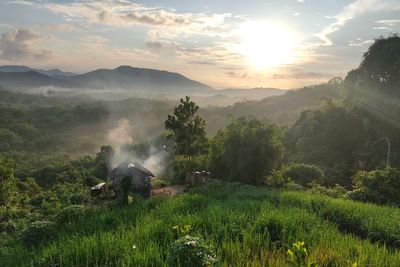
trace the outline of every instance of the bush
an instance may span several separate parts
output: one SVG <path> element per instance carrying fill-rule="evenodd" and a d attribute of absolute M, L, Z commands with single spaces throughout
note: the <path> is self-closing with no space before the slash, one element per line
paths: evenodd
<path fill-rule="evenodd" d="M 15 232 L 17 229 L 17 227 L 14 221 L 10 220 L 8 221 L 6 221 L 0 222 L 0 233 L 8 233 Z"/>
<path fill-rule="evenodd" d="M 188 235 L 187 235 L 175 241 L 172 245 L 169 252 L 168 262 L 169 266 L 187 266 L 194 267 L 213 266 L 217 261 L 215 254 L 211 251 L 210 247 L 206 245 L 202 239 Z"/>
<path fill-rule="evenodd" d="M 321 183 L 323 180 L 323 176 L 324 178 L 323 172 L 317 167 L 313 165 L 301 164 L 299 164 L 295 163 L 288 166 L 288 167 L 284 168 L 282 172 L 282 176 L 286 179 L 290 179 L 296 183 L 303 186 L 307 186 L 309 183 L 313 182 L 317 182 Z"/>
<path fill-rule="evenodd" d="M 280 129 L 274 125 L 268 125 L 258 120 L 249 120 L 241 118 L 233 121 L 225 130 L 220 130 L 212 142 L 210 154 L 210 165 L 213 176 L 231 182 L 235 181 L 248 184 L 258 185 L 264 182 L 266 176 L 270 175 L 274 168 L 278 165 L 282 155 L 283 149 Z"/>
<path fill-rule="evenodd" d="M 49 241 L 53 240 L 55 234 L 54 223 L 49 221 L 38 221 L 31 223 L 28 228 L 24 231 L 22 232 L 21 236 L 21 240 L 24 245 L 28 247 L 38 246 L 43 244 Z"/>
<path fill-rule="evenodd" d="M 400 170 L 393 168 L 387 168 L 382 170 L 366 171 L 361 171 L 357 172 L 353 179 L 353 190 L 350 196 L 354 199 L 367 202 L 371 202 L 381 204 L 391 204 L 400 205 Z"/>
<path fill-rule="evenodd" d="M 323 186 L 317 183 L 310 183 L 309 186 L 310 187 L 308 191 L 313 193 L 326 195 L 331 197 L 338 198 L 346 198 L 347 194 L 348 194 L 348 190 L 342 186 L 338 184 L 331 188 Z"/>
<path fill-rule="evenodd" d="M 72 205 L 62 209 L 57 215 L 56 218 L 57 223 L 62 224 L 69 224 L 76 220 L 76 219 L 80 217 L 85 216 L 88 211 L 88 208 L 84 206 L 80 205 Z"/>

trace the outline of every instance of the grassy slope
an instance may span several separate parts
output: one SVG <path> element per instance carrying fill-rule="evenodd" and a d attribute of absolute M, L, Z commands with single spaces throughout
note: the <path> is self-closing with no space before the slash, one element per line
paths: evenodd
<path fill-rule="evenodd" d="M 56 241 L 30 252 L 19 245 L 7 252 L 10 256 L 0 259 L 0 266 L 25 266 L 32 262 L 34 266 L 163 266 L 168 253 L 168 248 L 174 239 L 172 226 L 190 224 L 192 228 L 192 235 L 201 236 L 213 246 L 221 263 L 225 266 L 285 266 L 285 255 L 287 246 L 298 240 L 305 241 L 311 253 L 311 258 L 321 266 L 349 266 L 356 261 L 359 266 L 400 266 L 400 254 L 399 249 L 400 230 L 399 226 L 400 210 L 396 208 L 383 207 L 344 200 L 339 200 L 297 192 L 276 192 L 250 186 L 213 182 L 193 192 L 171 199 L 150 199 L 125 208 L 99 211 L 84 218 L 77 219 L 73 224 L 61 226 Z"/>

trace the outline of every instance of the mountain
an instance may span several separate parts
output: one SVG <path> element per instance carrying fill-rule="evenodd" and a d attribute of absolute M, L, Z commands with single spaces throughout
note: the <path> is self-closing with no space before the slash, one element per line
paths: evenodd
<path fill-rule="evenodd" d="M 115 69 L 100 69 L 79 75 L 66 76 L 64 72 L 56 69 L 46 71 L 46 74 L 41 71 L 36 71 L 24 66 L 2 66 L 0 69 L 0 86 L 9 89 L 13 89 L 18 86 L 18 89 L 39 87 L 44 86 L 55 86 L 65 88 L 92 89 L 111 90 L 109 91 L 123 90 L 131 92 L 152 93 L 160 94 L 181 93 L 204 94 L 216 92 L 209 86 L 187 78 L 181 74 L 151 69 L 135 68 L 128 66 L 121 66 Z"/>
<path fill-rule="evenodd" d="M 72 81 L 69 81 L 62 78 L 50 76 L 33 71 L 26 72 L 0 72 L 0 86 L 6 89 L 12 89 L 19 90 L 27 88 L 32 88 L 46 86 L 53 86 L 67 88 L 73 88 L 79 86 Z"/>
<path fill-rule="evenodd" d="M 195 93 L 205 93 L 214 91 L 214 89 L 207 85 L 189 79 L 181 74 L 151 69 L 140 68 L 136 68 L 128 66 L 121 66 L 112 70 L 106 69 L 100 69 L 80 75 L 70 77 L 70 80 L 80 84 L 82 86 L 87 88 L 108 89 L 119 89 L 152 92 L 150 91 L 157 91 L 166 93 L 170 92 Z"/>
<path fill-rule="evenodd" d="M 8 72 L 6 73 L 13 72 L 25 72 L 34 71 L 38 73 L 50 76 L 54 76 L 67 77 L 76 75 L 75 73 L 69 72 L 64 72 L 58 69 L 43 70 L 41 69 L 34 69 L 26 66 L 14 65 L 3 65 L 5 66 L 0 66 L 0 72 Z"/>

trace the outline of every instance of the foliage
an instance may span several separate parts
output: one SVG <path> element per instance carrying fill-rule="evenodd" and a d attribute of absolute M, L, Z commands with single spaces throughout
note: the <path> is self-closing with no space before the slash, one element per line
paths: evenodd
<path fill-rule="evenodd" d="M 200 108 L 192 101 L 190 101 L 190 97 L 187 96 L 185 100 L 181 99 L 179 105 L 174 108 L 173 115 L 168 115 L 168 118 L 165 122 L 165 126 L 167 130 L 171 131 L 169 137 L 175 141 L 175 153 L 178 155 L 182 155 L 190 158 L 190 157 L 203 154 L 207 152 L 208 144 L 205 129 L 206 122 L 196 114 Z"/>
<path fill-rule="evenodd" d="M 309 184 L 308 183 L 309 188 L 308 191 L 315 194 L 320 194 L 329 196 L 335 198 L 346 198 L 348 194 L 349 191 L 341 185 L 337 184 L 336 183 L 334 187 L 326 187 L 318 183 L 313 182 Z"/>
<path fill-rule="evenodd" d="M 85 206 L 81 205 L 72 205 L 64 208 L 57 214 L 56 219 L 57 223 L 60 224 L 70 224 L 76 220 L 81 218 L 86 215 L 89 209 Z"/>
<path fill-rule="evenodd" d="M 15 177 L 14 176 L 14 172 L 10 163 L 5 160 L 0 159 L 0 206 L 8 205 L 12 203 L 14 198 L 16 197 L 17 191 L 16 184 L 17 186 L 17 181 Z"/>
<path fill-rule="evenodd" d="M 32 222 L 26 230 L 22 232 L 21 236 L 21 240 L 23 244 L 29 247 L 44 245 L 46 241 L 47 242 L 50 241 L 54 238 L 55 234 L 54 223 L 53 223 L 49 221 L 34 221 L 36 222 Z"/>
<path fill-rule="evenodd" d="M 333 185 L 337 183 L 343 186 L 351 187 L 351 177 L 357 169 L 361 167 L 359 162 L 365 159 L 356 154 L 364 151 L 368 151 L 368 146 L 373 138 L 369 129 L 372 125 L 369 122 L 368 118 L 359 110 L 340 103 L 335 103 L 328 101 L 319 108 L 302 112 L 295 124 L 288 129 L 285 135 L 285 147 L 289 158 L 294 161 L 321 166 L 325 171 L 326 178 L 325 181 L 328 185 Z"/>
<path fill-rule="evenodd" d="M 288 184 L 289 182 L 289 180 L 282 175 L 282 171 L 278 170 L 274 170 L 271 174 L 267 176 L 266 180 L 266 184 L 268 187 L 275 188 L 281 188 Z"/>
<path fill-rule="evenodd" d="M 96 164 L 94 175 L 102 179 L 107 179 L 108 174 L 111 169 L 111 163 L 113 158 L 115 154 L 115 150 L 110 146 L 106 146 L 102 145 L 100 150 L 101 151 L 96 154 L 95 162 L 95 166 Z"/>
<path fill-rule="evenodd" d="M 324 175 L 322 171 L 317 166 L 304 164 L 295 163 L 288 166 L 284 167 L 282 171 L 282 175 L 284 179 L 289 180 L 289 179 L 302 186 L 306 186 L 310 183 L 314 181 L 319 183 L 323 182 Z"/>
<path fill-rule="evenodd" d="M 398 89 L 400 85 L 400 79 L 399 75 L 400 69 L 400 37 L 396 35 L 392 35 L 386 38 L 383 37 L 376 39 L 374 43 L 370 46 L 368 50 L 363 56 L 363 60 L 358 68 L 349 72 L 346 78 L 346 82 L 356 86 L 359 82 L 358 86 L 362 86 L 377 89 L 381 91 L 399 96 Z"/>
<path fill-rule="evenodd" d="M 216 256 L 201 238 L 195 237 L 188 235 L 186 235 L 175 241 L 170 248 L 168 262 L 169 266 L 196 267 L 214 266 L 217 262 Z"/>
<path fill-rule="evenodd" d="M 220 131 L 213 140 L 210 153 L 210 165 L 212 172 L 215 177 L 230 181 L 237 181 L 250 184 L 258 184 L 262 183 L 267 175 L 277 166 L 282 155 L 281 132 L 275 125 L 267 125 L 257 120 L 249 120 L 242 118 L 234 121 L 225 129 Z"/>
<path fill-rule="evenodd" d="M 351 194 L 352 198 L 362 201 L 378 203 L 383 204 L 389 204 L 400 205 L 400 170 L 395 168 L 385 168 L 387 169 L 368 171 L 360 171 L 354 176 L 353 181 L 353 190 Z"/>
<path fill-rule="evenodd" d="M 297 241 L 287 250 L 288 262 L 290 266 L 299 267 L 307 267 L 316 266 L 316 264 L 310 262 L 309 258 L 309 254 L 304 242 L 298 241 Z"/>

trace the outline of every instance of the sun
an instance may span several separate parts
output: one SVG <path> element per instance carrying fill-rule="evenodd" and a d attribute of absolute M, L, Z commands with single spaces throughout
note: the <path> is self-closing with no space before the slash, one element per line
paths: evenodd
<path fill-rule="evenodd" d="M 238 31 L 240 42 L 239 49 L 241 54 L 245 56 L 250 66 L 256 69 L 265 69 L 275 67 L 279 65 L 292 63 L 295 58 L 294 52 L 296 44 L 296 39 L 294 34 L 282 25 L 277 23 L 257 21 L 248 21 L 241 25 Z"/>

